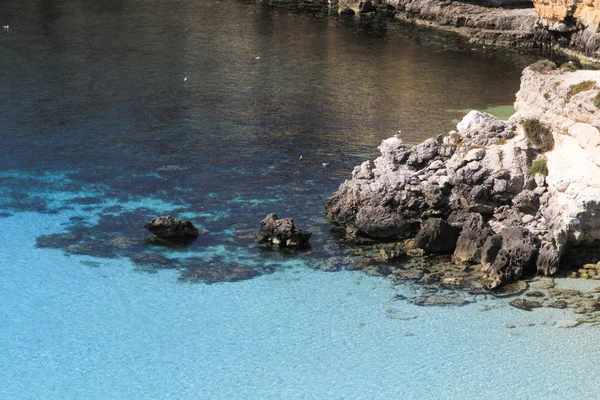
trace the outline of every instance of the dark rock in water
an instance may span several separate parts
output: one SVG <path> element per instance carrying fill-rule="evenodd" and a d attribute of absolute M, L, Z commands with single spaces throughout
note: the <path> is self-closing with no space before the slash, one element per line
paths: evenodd
<path fill-rule="evenodd" d="M 456 242 L 458 238 L 458 233 L 449 223 L 442 219 L 438 218 L 429 218 L 424 222 L 422 227 L 415 238 L 415 245 L 428 253 L 443 254 L 448 254 L 453 252 L 456 246 Z"/>
<path fill-rule="evenodd" d="M 261 222 L 261 226 L 256 232 L 256 239 L 257 243 L 280 247 L 289 247 L 304 248 L 309 247 L 309 240 L 311 233 L 305 230 L 296 228 L 292 218 L 279 219 L 277 215 L 273 213 L 266 216 Z"/>
<path fill-rule="evenodd" d="M 539 252 L 538 258 L 536 263 L 537 273 L 544 275 L 552 275 L 556 273 L 559 268 L 560 258 L 561 254 L 554 243 L 548 243 L 548 242 L 541 245 Z"/>
<path fill-rule="evenodd" d="M 494 296 L 499 297 L 508 297 L 517 295 L 523 293 L 528 287 L 526 282 L 522 280 L 510 283 L 502 286 L 496 289 L 493 293 Z"/>
<path fill-rule="evenodd" d="M 153 219 L 145 224 L 144 227 L 159 238 L 169 240 L 182 240 L 196 238 L 198 235 L 198 229 L 189 221 L 181 221 L 169 216 L 162 216 Z"/>
<path fill-rule="evenodd" d="M 537 254 L 537 249 L 534 241 L 527 231 L 520 228 L 507 228 L 502 233 L 502 247 L 490 268 L 484 276 L 483 280 L 486 286 L 490 289 L 494 289 L 504 283 L 512 281 L 521 277 L 524 272 L 530 270 Z"/>
<path fill-rule="evenodd" d="M 377 204 L 373 205 L 366 205 L 358 211 L 355 217 L 355 227 L 369 237 L 378 238 L 387 238 L 397 236 L 402 236 L 405 232 L 409 230 L 412 225 L 404 218 L 402 214 L 394 210 L 388 209 Z"/>
<path fill-rule="evenodd" d="M 368 1 L 361 1 L 359 4 L 359 12 L 362 13 L 367 13 L 376 11 L 376 8 L 370 0 L 366 0 Z"/>
<path fill-rule="evenodd" d="M 261 273 L 252 268 L 235 263 L 216 264 L 218 263 L 207 264 L 198 259 L 188 259 L 185 264 L 185 269 L 181 274 L 179 278 L 180 281 L 195 283 L 202 283 L 211 284 L 221 282 L 232 282 L 251 279 L 260 275 Z"/>
<path fill-rule="evenodd" d="M 491 265 L 497 257 L 498 253 L 502 247 L 502 237 L 498 235 L 491 235 L 493 236 L 488 236 L 481 250 L 481 263 L 486 266 Z"/>
<path fill-rule="evenodd" d="M 487 238 L 492 233 L 490 228 L 484 221 L 481 215 L 477 213 L 471 213 L 466 217 L 462 226 L 462 230 L 456 243 L 456 248 L 454 252 L 454 257 L 458 260 L 468 262 L 481 262 L 481 255 L 482 249 Z"/>
<path fill-rule="evenodd" d="M 537 301 L 534 301 L 520 298 L 512 301 L 509 304 L 514 307 L 517 308 L 527 311 L 532 311 L 533 308 L 538 308 L 542 307 L 541 303 Z"/>
<path fill-rule="evenodd" d="M 421 306 L 456 306 L 465 305 L 471 302 L 465 299 L 451 297 L 433 296 L 417 296 L 408 300 L 413 304 Z"/>

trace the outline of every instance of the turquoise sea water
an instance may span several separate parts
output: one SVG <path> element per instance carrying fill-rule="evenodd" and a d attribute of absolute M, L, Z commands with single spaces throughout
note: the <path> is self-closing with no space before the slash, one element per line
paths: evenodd
<path fill-rule="evenodd" d="M 388 280 L 348 271 L 330 273 L 317 271 L 291 260 L 284 270 L 247 281 L 209 285 L 178 283 L 177 273 L 166 271 L 156 274 L 132 273 L 133 265 L 126 260 L 66 255 L 59 250 L 36 249 L 35 238 L 39 231 L 58 231 L 65 217 L 28 212 L 1 219 L 3 230 L 13 232 L 0 243 L 2 257 L 0 359 L 4 368 L 0 378 L 0 397 L 15 399 L 97 399 L 116 398 L 149 399 L 162 398 L 185 399 L 530 399 L 593 398 L 600 385 L 593 376 L 600 353 L 597 344 L 598 328 L 584 326 L 572 329 L 558 328 L 552 324 L 574 317 L 564 310 L 524 312 L 508 306 L 506 301 L 480 299 L 464 307 L 424 308 L 393 300 L 393 294 L 415 295 L 421 287 L 393 286 Z"/>
<path fill-rule="evenodd" d="M 511 103 L 521 70 L 531 57 L 477 49 L 455 37 L 365 18 L 329 17 L 326 8 L 313 15 L 271 8 L 253 2 L 221 1 L 211 7 L 195 2 L 98 1 L 8 2 L 0 3 L 0 20 L 11 28 L 0 32 L 0 135 L 0 302 L 0 398 L 15 399 L 507 399 L 594 398 L 598 329 L 586 326 L 566 330 L 557 326 L 576 317 L 563 310 L 519 311 L 500 300 L 477 295 L 467 307 L 420 308 L 393 296 L 414 296 L 428 289 L 415 285 L 393 285 L 389 280 L 346 270 L 352 259 L 324 219 L 322 203 L 359 162 L 375 155 L 378 142 L 400 128 L 410 143 L 451 129 L 449 109 L 484 108 Z M 311 250 L 298 253 L 266 252 L 254 243 L 253 232 L 268 212 L 294 217 L 298 226 L 313 231 Z M 165 247 L 149 241 L 143 222 L 162 213 L 192 220 L 202 233 L 192 244 Z M 242 266 L 253 271 L 254 279 L 210 284 L 205 271 Z"/>

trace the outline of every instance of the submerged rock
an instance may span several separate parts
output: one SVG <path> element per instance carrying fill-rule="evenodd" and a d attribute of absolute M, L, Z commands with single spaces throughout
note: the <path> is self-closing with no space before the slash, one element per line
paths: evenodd
<path fill-rule="evenodd" d="M 450 297 L 436 296 L 417 296 L 408 300 L 413 304 L 421 306 L 459 306 L 469 304 L 470 302 L 469 300 L 461 298 Z"/>
<path fill-rule="evenodd" d="M 212 284 L 220 282 L 232 282 L 251 279 L 260 275 L 260 272 L 250 267 L 235 263 L 206 263 L 199 259 L 189 259 L 182 263 L 184 267 L 178 280 L 186 282 Z"/>
<path fill-rule="evenodd" d="M 533 308 L 538 308 L 542 307 L 542 305 L 539 301 L 535 301 L 519 298 L 510 302 L 509 304 L 514 307 L 517 308 L 527 311 L 532 311 Z"/>
<path fill-rule="evenodd" d="M 162 216 L 152 219 L 143 226 L 156 236 L 162 239 L 171 240 L 183 240 L 197 238 L 199 231 L 189 220 L 181 221 L 169 216 Z"/>
<path fill-rule="evenodd" d="M 256 239 L 257 243 L 278 247 L 289 247 L 304 248 L 309 247 L 309 240 L 311 233 L 305 230 L 296 228 L 292 218 L 279 219 L 277 214 L 271 213 L 266 216 L 261 222 L 261 226 L 256 232 Z"/>

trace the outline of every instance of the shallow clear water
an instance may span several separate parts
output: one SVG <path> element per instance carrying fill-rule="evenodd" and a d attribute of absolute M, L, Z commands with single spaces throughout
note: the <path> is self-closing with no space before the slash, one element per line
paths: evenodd
<path fill-rule="evenodd" d="M 288 399 L 561 398 L 591 394 L 598 384 L 586 379 L 598 356 L 593 327 L 563 330 L 550 324 L 574 317 L 563 311 L 525 313 L 481 296 L 474 304 L 459 308 L 424 309 L 391 299 L 394 294 L 414 295 L 423 288 L 392 285 L 389 281 L 343 270 L 350 260 L 346 249 L 336 241 L 323 217 L 323 202 L 358 163 L 375 155 L 379 141 L 401 128 L 408 143 L 450 130 L 459 110 L 505 106 L 512 103 L 522 68 L 532 57 L 474 48 L 459 39 L 398 23 L 387 24 L 369 19 L 328 17 L 326 10 L 310 14 L 230 0 L 212 3 L 144 1 L 8 1 L 0 3 L 0 22 L 11 27 L 0 33 L 0 114 L 2 118 L 0 156 L 0 272 L 0 362 L 0 397 L 15 399 L 71 398 Z M 265 251 L 254 245 L 252 232 L 268 212 L 294 217 L 299 226 L 313 231 L 312 249 L 296 255 Z M 190 219 L 204 231 L 193 244 L 166 248 L 149 242 L 143 222 L 162 213 Z M 227 266 L 248 266 L 260 277 L 232 283 L 205 284 L 199 272 Z M 318 271 L 333 266 L 343 269 L 335 274 Z M 532 328 L 518 325 L 521 320 L 536 322 Z"/>

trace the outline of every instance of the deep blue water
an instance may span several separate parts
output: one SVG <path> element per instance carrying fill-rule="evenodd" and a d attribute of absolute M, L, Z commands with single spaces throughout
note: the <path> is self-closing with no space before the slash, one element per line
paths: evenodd
<path fill-rule="evenodd" d="M 564 310 L 536 314 L 536 327 L 508 332 L 503 325 L 523 318 L 503 302 L 480 298 L 476 306 L 428 311 L 390 300 L 394 293 L 419 294 L 419 287 L 396 287 L 386 280 L 347 271 L 327 273 L 317 269 L 344 269 L 350 261 L 347 249 L 336 240 L 323 216 L 323 202 L 351 172 L 353 166 L 376 155 L 378 142 L 400 129 L 409 144 L 450 130 L 458 114 L 449 111 L 512 104 L 522 69 L 533 57 L 474 47 L 460 39 L 399 23 L 328 16 L 326 8 L 315 14 L 231 0 L 210 3 L 190 1 L 5 1 L 0 4 L 0 22 L 10 28 L 0 32 L 0 136 L 0 218 L 1 240 L 0 319 L 0 397 L 13 399 L 72 398 L 282 399 L 505 398 L 507 385 L 513 398 L 564 398 L 565 386 L 553 381 L 540 387 L 538 377 L 549 376 L 558 361 L 567 364 L 565 379 L 577 377 L 598 358 L 590 327 L 573 333 L 551 327 L 553 321 L 572 317 Z M 313 232 L 311 250 L 295 254 L 265 251 L 254 244 L 253 232 L 268 212 L 294 217 L 297 225 Z M 185 246 L 165 247 L 150 243 L 143 222 L 162 213 L 192 220 L 202 231 L 197 241 Z M 200 270 L 244 265 L 262 275 L 254 280 L 206 285 Z M 588 381 L 567 393 L 585 395 L 598 386 Z M 502 379 L 492 385 L 488 378 L 500 370 Z"/>

